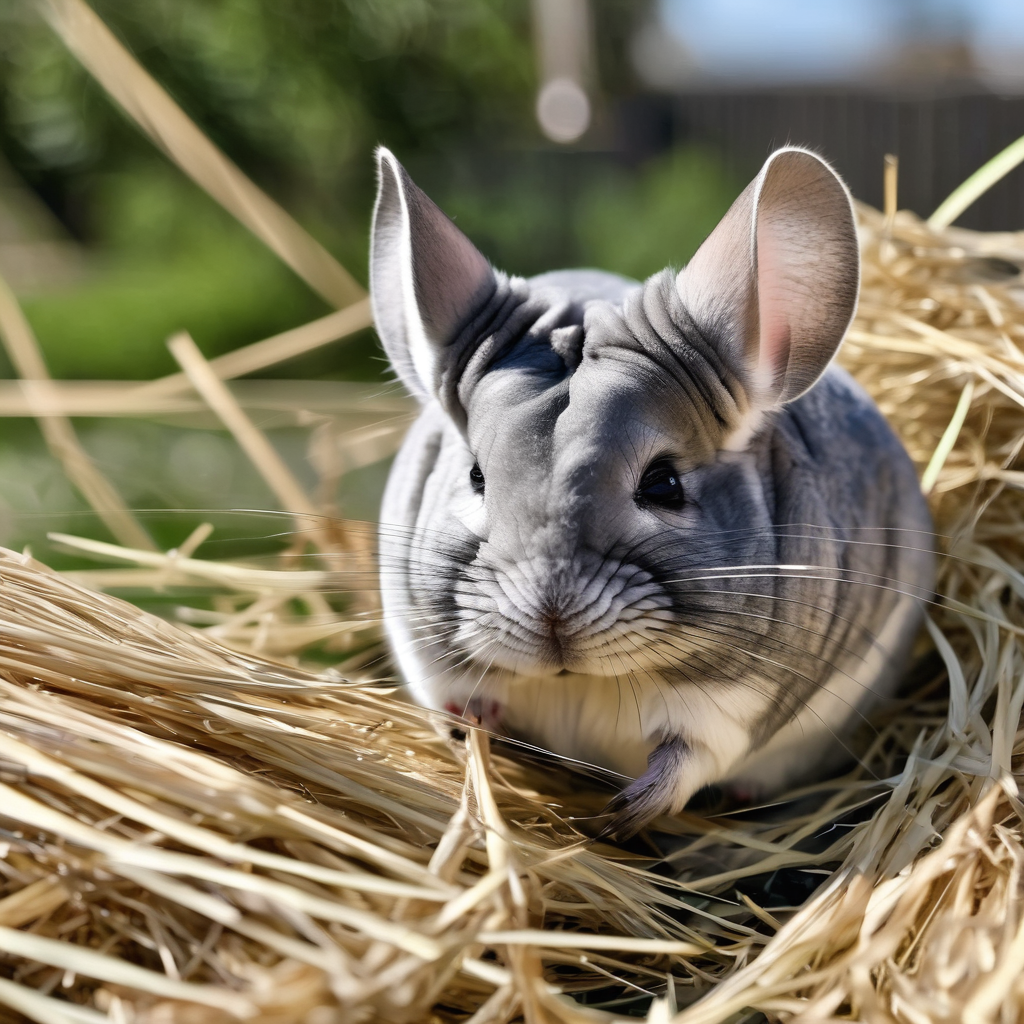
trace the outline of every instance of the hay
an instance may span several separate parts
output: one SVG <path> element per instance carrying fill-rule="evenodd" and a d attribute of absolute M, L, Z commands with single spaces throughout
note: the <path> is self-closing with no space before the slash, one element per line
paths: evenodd
<path fill-rule="evenodd" d="M 0 1014 L 52 1024 L 257 1022 L 587 1021 L 632 1019 L 689 1024 L 748 1019 L 1009 1022 L 1024 1018 L 1024 819 L 1018 789 L 1024 751 L 1024 549 L 1024 293 L 1017 265 L 1024 257 L 1024 234 L 982 235 L 924 222 L 895 208 L 896 164 L 888 165 L 886 212 L 859 208 L 865 274 L 859 313 L 841 355 L 903 437 L 929 492 L 944 550 L 937 601 L 906 693 L 879 711 L 855 772 L 792 793 L 773 807 L 665 818 L 650 839 L 622 849 L 586 838 L 609 791 L 600 773 L 551 765 L 471 731 L 464 743 L 442 741 L 434 718 L 370 675 L 383 672 L 370 525 L 333 522 L 272 455 L 243 407 L 260 396 L 221 382 L 340 337 L 367 322 L 365 299 L 313 324 L 207 364 L 189 342 L 174 345 L 185 372 L 141 385 L 30 383 L 0 394 L 0 413 L 42 417 L 196 409 L 199 395 L 233 432 L 295 516 L 290 552 L 266 563 L 223 563 L 197 557 L 209 526 L 169 553 L 60 535 L 53 541 L 103 565 L 58 575 L 23 554 L 0 552 Z M 150 79 L 138 97 L 124 87 L 137 66 L 120 50 L 104 81 L 182 165 L 249 216 L 249 224 L 322 291 L 349 287 L 343 271 L 194 133 Z M 392 451 L 408 413 L 401 399 L 352 391 L 343 431 L 312 449 L 327 495 L 340 472 Z M 111 44 L 78 0 L 52 0 L 50 16 L 88 66 Z M 212 598 L 179 608 L 177 626 L 102 592 L 115 587 L 168 591 Z M 102 478 L 77 446 L 69 455 L 86 491 L 104 494 Z M 272 400 L 300 420 L 313 395 L 291 386 Z M 15 306 L 0 305 L 0 334 L 24 329 Z M 307 657 L 313 650 L 337 662 L 325 671 Z"/>
<path fill-rule="evenodd" d="M 377 649 L 369 526 L 336 530 L 332 564 L 227 565 L 191 556 L 203 535 L 174 553 L 153 552 L 63 536 L 55 541 L 119 567 L 58 575 L 14 552 L 0 555 L 0 809 L 4 846 L 0 944 L 10 981 L 0 985 L 0 1002 L 38 1021 L 384 1021 L 616 1019 L 654 994 L 649 1021 L 716 1022 L 748 1007 L 797 1019 L 1016 1020 L 1024 1003 L 1023 848 L 1018 790 L 1024 681 L 1021 470 L 1015 468 L 1024 439 L 1024 314 L 1003 259 L 1024 256 L 1024 237 L 931 231 L 910 214 L 885 215 L 860 210 L 865 266 L 862 306 L 841 356 L 898 428 L 921 470 L 931 467 L 933 508 L 947 548 L 930 632 L 946 665 L 948 696 L 936 671 L 921 673 L 917 690 L 883 713 L 858 771 L 804 790 L 779 807 L 717 817 L 688 813 L 661 824 L 675 878 L 654 870 L 644 847 L 624 850 L 588 841 L 580 829 L 607 797 L 599 787 L 494 750 L 478 731 L 462 747 L 441 741 L 428 713 L 405 704 L 391 686 L 298 667 L 303 649 L 327 641 L 349 673 Z M 97 591 L 101 586 L 170 587 L 182 584 L 230 597 L 231 611 L 182 610 L 187 631 Z M 802 907 L 758 906 L 757 894 L 772 875 L 822 882 Z M 254 649 L 292 658 L 295 666 L 264 660 Z M 356 597 L 370 610 L 346 613 Z"/>

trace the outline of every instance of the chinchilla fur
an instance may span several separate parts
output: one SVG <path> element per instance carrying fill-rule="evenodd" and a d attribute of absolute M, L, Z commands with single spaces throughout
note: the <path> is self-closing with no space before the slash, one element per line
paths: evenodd
<path fill-rule="evenodd" d="M 849 193 L 831 168 L 813 153 L 789 147 L 774 153 L 682 272 L 664 270 L 642 283 L 594 270 L 559 271 L 524 280 L 497 271 L 416 185 L 391 153 L 382 148 L 370 259 L 375 323 L 393 368 L 422 406 L 391 471 L 380 517 L 381 582 L 387 632 L 400 671 L 416 701 L 635 779 L 613 802 L 609 833 L 627 836 L 662 812 L 679 810 L 700 787 L 721 781 L 750 797 L 763 797 L 842 758 L 848 729 L 896 685 L 933 587 L 932 524 L 910 460 L 867 394 L 831 361 L 853 316 L 859 283 L 859 256 Z"/>

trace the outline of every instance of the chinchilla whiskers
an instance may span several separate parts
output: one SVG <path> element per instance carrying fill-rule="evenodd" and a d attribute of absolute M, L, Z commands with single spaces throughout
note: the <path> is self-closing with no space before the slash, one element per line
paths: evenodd
<path fill-rule="evenodd" d="M 682 676 L 687 685 L 694 687 L 712 704 L 724 711 L 720 696 L 713 681 L 687 671 L 690 666 L 684 662 L 674 666 L 675 671 Z M 632 673 L 647 678 L 654 686 L 665 706 L 667 715 L 671 715 L 669 704 L 670 699 L 680 703 L 685 701 L 685 697 L 672 683 L 648 669 L 640 669 Z M 759 685 L 754 680 L 744 677 L 733 680 L 737 685 L 769 701 L 777 696 L 777 691 Z M 796 707 L 792 709 L 794 714 L 801 706 L 809 707 L 804 697 L 796 696 L 794 700 Z M 819 715 L 809 708 L 816 717 L 820 719 Z M 703 663 L 703 659 L 697 658 L 698 661 Z M 704 663 L 706 668 L 712 667 Z"/>
<path fill-rule="evenodd" d="M 447 618 L 436 608 L 426 608 L 414 611 L 409 607 L 402 607 L 401 612 L 402 623 L 420 623 L 424 625 L 417 625 L 413 628 L 419 629 L 425 626 L 441 626 L 457 628 L 457 622 L 452 618 Z"/>
<path fill-rule="evenodd" d="M 467 708 L 475 698 L 478 691 L 484 680 L 492 672 L 494 659 L 497 655 L 497 650 L 495 650 L 488 662 L 481 670 L 479 675 L 466 701 Z"/>
<path fill-rule="evenodd" d="M 935 551 L 935 540 L 949 540 L 937 534 L 922 535 L 919 531 L 903 531 L 886 529 L 886 535 L 902 532 L 909 534 L 906 540 L 874 540 L 853 536 L 836 536 L 835 541 L 844 546 L 887 551 L 911 551 L 930 554 Z M 776 539 L 795 540 L 818 540 L 823 539 L 813 534 L 774 531 L 772 535 Z M 917 543 L 909 543 L 910 539 Z"/>
<path fill-rule="evenodd" d="M 482 639 L 487 642 L 487 637 L 483 630 L 475 630 L 467 634 L 461 632 L 448 634 L 444 639 L 450 646 L 441 651 L 439 656 L 446 658 L 450 668 L 459 669 L 469 664 L 478 653 L 475 642 Z M 458 635 L 460 641 L 457 647 L 453 642 Z"/>
<path fill-rule="evenodd" d="M 792 667 L 771 659 L 748 648 L 741 646 L 736 637 L 718 632 L 716 636 L 724 636 L 731 642 L 727 643 L 714 639 L 716 631 L 704 630 L 713 636 L 708 637 L 695 630 L 684 631 L 677 629 L 671 633 L 667 631 L 659 640 L 662 644 L 681 655 L 681 659 L 672 665 L 672 670 L 694 667 L 703 669 L 709 679 L 723 675 L 723 664 L 729 655 L 746 655 L 770 667 L 764 674 L 770 676 L 773 670 L 780 675 L 788 674 L 795 675 L 809 682 L 810 678 Z M 734 679 L 737 673 L 731 672 L 729 678 Z"/>
<path fill-rule="evenodd" d="M 421 653 L 428 652 L 432 647 L 449 644 L 453 637 L 458 634 L 456 630 L 446 629 L 448 630 L 440 630 L 430 635 L 423 637 L 416 637 L 414 640 L 414 646 L 417 653 Z"/>
<path fill-rule="evenodd" d="M 828 632 L 781 619 L 760 615 L 739 609 L 716 609 L 712 614 L 716 616 L 733 616 L 737 618 L 747 617 L 779 624 L 798 631 L 807 636 L 827 641 L 831 638 Z M 837 638 L 832 640 L 839 652 L 854 659 L 862 658 L 864 656 L 844 640 Z M 873 633 L 865 628 L 855 627 L 859 629 L 861 636 L 866 639 L 884 655 L 888 656 L 892 653 L 882 646 Z M 814 656 L 804 648 L 775 637 L 765 637 L 764 641 L 786 646 L 804 656 Z M 744 636 L 756 638 L 762 636 L 758 632 L 737 627 Z M 689 623 L 679 623 L 676 628 L 682 629 L 691 628 Z M 848 674 L 830 662 L 825 663 L 846 675 Z M 698 625 L 693 628 L 711 629 L 709 626 Z M 723 629 L 723 635 L 732 635 L 727 632 Z"/>
<path fill-rule="evenodd" d="M 673 631 L 665 630 L 665 643 L 673 649 L 685 654 L 689 650 L 671 642 L 673 637 L 687 644 L 695 644 L 703 640 L 712 646 L 699 648 L 709 655 L 724 648 L 758 660 L 777 669 L 779 677 L 776 681 L 780 685 L 783 676 L 795 676 L 810 684 L 817 685 L 817 680 L 798 669 L 794 664 L 784 661 L 776 661 L 748 646 L 740 646 L 741 642 L 758 644 L 760 637 L 747 635 L 742 636 L 724 629 L 715 629 L 709 626 L 692 626 L 688 627 L 675 627 Z M 776 638 L 767 638 L 762 640 L 763 649 L 783 656 L 786 652 L 777 650 L 781 647 L 796 653 L 802 658 L 808 658 L 834 673 L 838 673 L 850 682 L 866 692 L 871 690 L 830 658 L 816 654 Z M 708 669 L 721 669 L 718 664 L 707 664 Z M 714 637 L 723 637 L 722 641 L 709 639 Z M 852 656 L 857 657 L 856 652 L 848 651 Z"/>
<path fill-rule="evenodd" d="M 824 526 L 807 522 L 801 522 L 703 531 L 701 536 L 687 539 L 690 549 L 705 546 L 719 548 L 721 540 L 733 540 L 746 538 L 827 540 L 839 544 L 856 544 L 877 547 L 917 550 L 930 552 L 934 550 L 934 541 L 951 539 L 935 532 L 889 526 L 882 527 Z M 641 549 L 645 544 L 656 545 L 663 543 L 662 537 L 653 537 L 640 542 L 634 549 Z M 870 534 L 880 535 L 885 539 L 871 540 Z"/>
<path fill-rule="evenodd" d="M 674 623 L 661 630 L 652 630 L 663 635 L 676 635 L 685 640 L 697 632 L 713 634 L 737 640 L 746 640 L 763 645 L 766 648 L 783 648 L 792 651 L 802 657 L 811 657 L 834 669 L 839 670 L 835 664 L 828 660 L 820 657 L 804 647 L 774 635 L 766 635 L 751 629 L 745 629 L 740 625 L 732 625 L 723 622 L 707 623 Z M 833 641 L 841 652 L 855 658 L 860 656 L 857 651 L 837 641 Z M 803 629 L 803 631 L 823 640 L 829 640 L 829 635 L 823 632 Z M 738 611 L 723 613 L 741 618 L 745 613 Z M 771 622 L 780 622 L 787 626 L 791 624 L 772 618 Z"/>
<path fill-rule="evenodd" d="M 628 682 L 635 707 L 638 728 L 643 729 L 643 715 L 639 698 L 633 678 L 633 674 L 629 672 L 625 672 L 622 677 Z M 619 690 L 619 700 L 616 715 L 616 724 L 618 724 L 621 712 L 622 698 L 621 684 Z"/>
<path fill-rule="evenodd" d="M 861 767 L 870 772 L 870 768 L 846 741 L 841 733 L 837 732 L 832 726 L 811 704 L 807 697 L 789 694 L 791 706 L 786 709 L 793 716 L 804 711 L 811 714 L 843 750 L 849 756 Z M 722 706 L 712 687 L 702 680 L 686 674 L 687 683 L 695 687 L 712 703 L 720 708 Z M 763 698 L 770 700 L 777 696 L 776 692 L 761 687 L 749 679 L 743 678 L 734 681 L 739 685 Z M 678 701 L 684 699 L 671 685 L 659 686 L 656 677 L 654 681 L 664 702 L 666 692 Z M 854 713 L 877 734 L 867 717 L 854 706 Z"/>
<path fill-rule="evenodd" d="M 699 551 L 705 548 L 715 550 L 720 540 L 758 537 L 779 539 L 832 540 L 838 544 L 885 549 L 901 549 L 928 552 L 934 550 L 934 541 L 950 541 L 945 535 L 895 527 L 833 527 L 804 522 L 765 527 L 743 527 L 706 531 L 699 537 L 689 538 L 688 551 Z M 393 537 L 403 541 L 415 539 L 451 542 L 454 552 L 463 552 L 476 546 L 476 542 L 464 535 L 430 526 L 343 520 L 344 528 L 364 527 L 366 533 L 381 538 Z M 660 538 L 648 538 L 627 549 L 632 553 L 656 550 L 662 542 Z M 296 532 L 290 528 L 261 535 L 265 539 L 294 537 Z M 290 518 L 290 514 L 261 511 L 263 515 Z M 867 536 L 872 533 L 883 534 L 886 539 L 874 540 Z M 325 524 L 336 521 L 333 517 L 323 516 Z M 257 514 L 244 510 L 236 510 L 238 514 Z M 206 510 L 186 510 L 193 514 Z M 897 535 L 906 535 L 902 541 Z M 619 556 L 625 560 L 629 554 Z"/>
<path fill-rule="evenodd" d="M 635 668 L 626 672 L 624 677 L 629 681 L 637 705 L 638 723 L 643 730 L 643 717 L 632 679 L 636 677 L 645 679 L 652 684 L 661 698 L 666 710 L 666 715 L 670 717 L 669 697 L 678 703 L 684 701 L 683 695 L 675 688 L 671 682 L 661 677 L 651 670 L 642 666 L 637 663 Z M 707 680 L 692 676 L 686 669 L 686 665 L 676 665 L 674 670 L 684 678 L 685 682 L 699 690 L 705 698 L 721 710 L 722 706 L 712 687 L 707 684 Z M 770 698 L 771 694 L 762 690 L 749 680 L 744 679 L 739 681 L 741 685 L 763 697 Z M 616 718 L 617 723 L 621 714 L 622 696 L 621 691 Z M 632 654 L 625 655 L 635 661 Z"/>
<path fill-rule="evenodd" d="M 785 563 L 756 563 L 717 566 L 711 565 L 696 567 L 691 565 L 684 568 L 662 568 L 657 575 L 658 581 L 664 585 L 731 579 L 797 579 L 856 585 L 871 586 L 921 598 L 922 594 L 913 592 L 913 585 L 887 574 L 822 565 Z M 381 579 L 376 581 L 380 590 L 401 590 L 403 585 L 410 582 L 433 586 L 446 576 L 457 576 L 460 586 L 489 583 L 493 578 L 493 571 L 473 566 L 455 568 L 450 565 L 439 565 L 435 567 L 418 567 L 412 570 L 389 570 L 386 566 L 380 570 Z M 582 589 L 597 579 L 598 572 L 592 572 L 578 581 Z M 613 560 L 605 559 L 600 568 L 605 568 Z M 397 577 L 393 583 L 386 578 L 390 575 Z"/>
<path fill-rule="evenodd" d="M 821 534 L 835 533 L 842 544 L 889 550 L 909 550 L 925 552 L 930 548 L 923 542 L 914 544 L 849 537 L 837 528 L 815 527 L 811 524 L 800 524 L 801 530 L 813 529 L 819 533 L 794 532 L 791 528 L 783 527 L 770 530 L 756 528 L 719 531 L 689 543 L 685 565 L 676 569 L 677 577 L 672 577 L 672 563 L 659 565 L 659 575 L 665 583 L 696 581 L 712 576 L 721 579 L 751 577 L 821 579 L 825 581 L 877 586 L 928 601 L 933 595 L 914 592 L 913 585 L 886 574 L 824 565 L 769 562 L 735 566 L 707 566 L 701 569 L 691 568 L 702 549 L 715 550 L 711 536 L 767 536 L 779 539 L 820 539 Z M 456 575 L 471 582 L 484 582 L 489 574 L 465 559 L 465 551 L 453 550 L 446 555 L 435 551 L 430 565 L 417 564 L 409 565 L 396 558 L 392 567 L 387 556 L 379 555 L 381 575 L 386 576 L 392 573 L 401 581 L 420 581 L 428 585 L 447 575 Z M 623 564 L 637 554 L 656 554 L 656 549 L 650 541 L 633 545 L 626 553 L 615 553 L 614 558 Z M 982 565 L 977 559 L 961 554 L 947 554 L 946 558 L 965 565 Z M 408 527 L 421 539 L 436 531 Z M 610 555 L 601 559 L 594 571 L 598 572 L 612 559 Z M 922 536 L 920 531 L 903 531 L 914 537 Z M 453 547 L 470 548 L 474 546 L 457 543 Z M 351 575 L 343 571 L 332 575 L 339 577 Z M 380 582 L 381 589 L 388 589 L 387 582 Z M 887 535 L 900 531 L 886 530 Z M 372 584 L 364 589 L 374 589 Z"/>
<path fill-rule="evenodd" d="M 433 658 L 430 664 L 442 666 L 442 671 L 458 670 L 466 667 L 479 660 L 482 655 L 486 653 L 488 645 L 493 646 L 493 652 L 490 657 L 489 668 L 493 665 L 493 661 L 500 649 L 500 642 L 493 638 L 484 637 L 484 646 L 470 650 L 465 645 L 466 640 L 472 641 L 485 634 L 483 630 L 477 630 L 463 637 L 457 652 L 443 652 L 440 656 Z"/>
<path fill-rule="evenodd" d="M 420 552 L 420 565 L 410 565 L 399 556 L 395 556 L 394 568 L 390 568 L 385 554 L 377 555 L 383 572 L 393 571 L 402 575 L 435 571 L 465 573 L 473 568 L 471 559 L 467 565 L 466 550 L 472 549 L 476 546 L 461 542 L 455 544 L 450 552 L 433 550 L 432 563 L 424 569 L 422 565 L 423 552 Z M 717 531 L 689 541 L 687 546 L 686 563 L 691 564 L 698 559 L 702 550 L 714 551 L 717 547 L 713 538 L 743 535 L 769 537 L 773 539 L 795 539 L 818 540 L 814 534 L 788 533 L 782 530 L 751 529 L 745 530 Z M 605 556 L 596 566 L 595 573 L 612 559 L 624 564 L 632 562 L 638 556 L 665 553 L 656 546 L 662 541 L 647 540 Z M 848 537 L 837 538 L 843 545 L 892 551 L 900 550 L 926 552 L 931 550 L 928 545 L 852 538 Z M 758 563 L 758 568 L 793 568 L 790 563 L 766 563 Z M 415 535 L 419 540 L 429 541 L 434 530 L 417 529 Z M 950 558 L 969 564 L 975 564 L 975 560 L 961 554 L 949 554 Z M 835 569 L 835 566 L 817 566 L 810 564 L 807 569 Z M 847 570 L 854 573 L 861 570 Z"/>
<path fill-rule="evenodd" d="M 912 598 L 929 603 L 934 599 L 934 592 L 925 594 L 912 584 L 896 580 L 892 577 L 855 570 L 845 570 L 823 566 L 775 564 L 758 564 L 749 566 L 730 566 L 719 569 L 707 568 L 700 570 L 694 570 L 694 574 L 659 580 L 666 586 L 707 581 L 727 581 L 731 579 L 794 579 L 809 582 L 818 581 L 822 582 L 867 587 Z M 826 575 L 826 573 L 841 573 L 841 575 Z"/>
<path fill-rule="evenodd" d="M 797 523 L 771 527 L 750 527 L 704 532 L 700 538 L 689 538 L 687 551 L 692 555 L 703 550 L 716 551 L 722 539 L 762 538 L 776 540 L 793 540 L 832 541 L 840 545 L 885 550 L 902 550 L 928 552 L 934 550 L 934 540 L 949 540 L 937 534 L 926 534 L 919 530 L 902 530 L 898 528 L 850 527 L 843 528 L 823 526 L 807 523 Z M 466 538 L 436 528 L 389 526 L 380 526 L 380 536 L 392 534 L 402 539 L 445 540 L 452 542 L 452 555 L 460 555 L 477 546 Z M 661 538 L 648 538 L 612 554 L 623 563 L 638 555 L 659 553 L 663 542 Z M 870 539 L 869 533 L 884 534 L 884 539 Z M 906 534 L 905 539 L 893 538 L 894 534 Z"/>
<path fill-rule="evenodd" d="M 822 610 L 820 606 L 808 601 L 786 596 L 745 591 L 700 589 L 684 594 L 688 598 L 699 598 L 704 596 L 730 598 L 743 598 L 747 600 L 767 602 L 771 604 L 785 605 L 807 610 L 818 615 Z M 798 622 L 772 616 L 742 608 L 716 607 L 712 609 L 694 608 L 685 610 L 687 614 L 745 615 L 755 619 L 777 623 L 820 638 L 827 638 L 830 634 L 804 622 Z M 846 628 L 862 638 L 869 640 L 873 643 L 877 642 L 877 636 L 866 626 L 834 610 L 829 610 L 828 615 L 831 620 L 842 623 Z"/>
<path fill-rule="evenodd" d="M 404 540 L 425 536 L 434 539 L 443 539 L 448 540 L 459 546 L 463 546 L 470 542 L 464 533 L 458 533 L 448 530 L 442 530 L 435 526 L 425 527 L 420 524 L 409 525 L 380 522 L 376 524 L 371 524 L 375 533 L 379 536 L 395 537 Z"/>
<path fill-rule="evenodd" d="M 766 657 L 753 649 L 738 647 L 739 642 L 758 644 L 765 650 L 791 650 L 821 663 L 832 670 L 848 675 L 832 661 L 778 637 L 764 637 L 752 631 L 739 628 L 729 629 L 720 624 L 716 627 L 709 624 L 666 624 L 662 626 L 648 626 L 649 631 L 657 634 L 662 642 L 668 643 L 675 637 L 692 644 L 716 643 L 709 637 L 722 637 L 735 650 L 753 657 Z M 467 634 L 464 622 L 446 626 L 438 624 L 435 620 L 413 628 L 420 631 L 433 630 L 415 638 L 416 649 L 421 651 L 446 643 L 461 632 L 460 647 L 467 661 L 477 658 L 484 652 L 479 650 L 467 651 L 466 644 L 484 635 L 487 645 L 500 646 L 500 638 L 493 636 L 490 630 L 479 628 Z M 801 625 L 772 617 L 755 615 L 753 617 L 783 624 L 826 639 L 828 634 Z M 646 674 L 655 670 L 640 667 L 634 652 L 626 650 L 614 650 L 602 656 L 612 659 L 628 657 Z M 749 613 L 740 610 L 716 609 L 715 614 L 729 614 L 741 616 Z M 781 672 L 795 672 L 793 667 L 784 663 L 777 663 Z M 725 645 L 717 643 L 715 647 L 698 647 L 707 654 Z M 840 643 L 839 650 L 852 656 L 857 653 Z M 714 667 L 697 656 L 708 668 Z"/>
<path fill-rule="evenodd" d="M 683 700 L 682 696 L 673 688 L 672 684 L 651 670 L 638 665 L 628 674 L 646 677 L 655 687 L 667 706 L 668 699 Z M 688 683 L 701 691 L 711 702 L 720 707 L 720 702 L 714 691 L 713 684 L 686 671 L 687 665 L 685 661 L 674 667 Z M 842 739 L 810 704 L 808 700 L 801 696 L 791 694 L 794 706 L 790 711 L 795 714 L 800 709 L 807 709 L 836 740 L 849 755 L 855 756 Z M 745 688 L 769 700 L 777 696 L 777 692 L 760 687 L 753 681 L 747 678 L 739 678 L 734 681 Z M 869 721 L 855 707 L 850 708 L 865 722 Z M 633 657 L 627 652 L 626 657 Z M 784 667 L 784 672 L 790 670 Z"/>
<path fill-rule="evenodd" d="M 697 580 L 724 578 L 795 578 L 818 579 L 828 582 L 893 582 L 909 586 L 893 576 L 869 570 L 848 568 L 834 564 L 819 564 L 803 562 L 751 562 L 719 565 L 690 566 L 688 570 L 681 568 L 677 571 L 691 574 L 679 577 L 671 582 L 685 582 L 690 579 Z"/>
<path fill-rule="evenodd" d="M 425 637 L 414 637 L 418 646 L 431 646 L 436 643 L 448 642 L 453 640 L 462 633 L 465 637 L 465 623 L 451 623 L 441 626 L 434 624 L 434 632 Z M 484 632 L 479 628 L 468 634 L 468 640 L 480 635 Z M 424 630 L 428 629 L 427 625 L 417 628 Z"/>
<path fill-rule="evenodd" d="M 747 678 L 733 674 L 730 681 L 745 687 L 769 699 L 778 698 L 783 693 L 779 688 L 786 677 L 794 676 L 804 681 L 811 689 L 812 694 L 818 690 L 819 682 L 791 665 L 767 657 L 747 648 L 731 643 L 729 647 L 740 654 L 751 658 L 759 663 L 759 671 L 770 678 L 774 672 L 778 674 L 774 681 L 776 689 L 771 691 L 760 688 Z M 810 705 L 804 696 L 787 690 L 784 695 L 793 706 L 786 709 L 794 714 L 801 708 L 805 708 L 826 724 Z M 711 663 L 699 658 L 694 659 L 692 649 L 676 647 L 670 640 L 667 645 L 679 651 L 684 657 L 701 662 L 710 670 L 721 673 L 721 665 L 717 662 Z M 866 717 L 857 706 L 833 693 L 833 697 L 838 700 L 865 723 L 870 724 Z M 827 659 L 815 659 L 832 669 L 836 669 L 834 663 Z M 716 648 L 705 649 L 708 653 L 721 646 L 716 644 Z M 687 681 L 695 682 L 687 675 Z"/>
<path fill-rule="evenodd" d="M 691 591 L 684 591 L 682 596 L 699 600 L 706 596 L 756 601 L 801 608 L 806 608 L 809 612 L 820 613 L 821 608 L 819 604 L 791 596 L 745 590 L 697 588 Z M 807 622 L 792 621 L 749 610 L 725 607 L 718 607 L 706 610 L 718 614 L 746 615 L 766 621 L 775 622 L 806 633 L 823 637 L 827 634 Z M 877 638 L 867 627 L 837 611 L 829 611 L 830 618 L 842 623 L 858 635 L 874 642 Z M 748 578 L 746 573 L 732 573 L 728 575 L 716 572 L 713 576 L 690 577 L 659 581 L 670 587 L 675 584 L 705 580 L 723 580 Z M 433 624 L 437 619 L 437 612 L 432 611 L 418 614 L 405 613 L 404 617 L 407 622 L 423 621 Z M 844 584 L 880 587 L 877 582 L 842 580 Z M 836 580 L 818 575 L 805 577 L 809 582 L 836 582 Z M 904 591 L 894 587 L 892 592 L 905 596 Z"/>
<path fill-rule="evenodd" d="M 406 615 L 406 620 L 419 635 L 416 639 L 419 647 L 439 646 L 465 628 L 465 621 L 446 626 L 438 622 L 437 613 L 424 613 L 418 616 Z M 759 641 L 764 647 L 789 648 L 807 657 L 810 653 L 776 637 L 763 637 L 755 632 L 738 626 L 731 632 L 720 623 L 717 631 L 709 624 L 697 625 L 679 624 L 680 636 L 683 630 L 689 628 L 691 632 L 715 633 L 737 640 L 745 638 L 749 641 Z M 755 620 L 776 623 L 798 631 L 805 635 L 827 640 L 829 633 L 807 622 L 792 621 L 746 609 L 720 607 L 708 610 L 708 615 L 748 617 Z M 702 590 L 693 596 L 743 597 L 760 601 L 786 603 L 814 611 L 820 611 L 814 604 L 791 598 L 781 598 L 771 595 L 719 590 L 712 591 Z M 874 641 L 874 637 L 869 631 L 841 615 L 832 614 L 831 618 L 842 622 L 862 635 Z M 671 629 L 668 625 L 656 626 L 649 623 L 644 627 L 667 636 Z M 847 654 L 854 654 L 844 642 L 838 641 L 838 649 Z M 597 648 L 593 653 L 599 657 L 610 657 L 619 652 L 602 652 Z M 472 635 L 463 637 L 464 642 L 485 632 L 478 628 Z M 414 624 L 418 618 L 421 624 Z"/>
<path fill-rule="evenodd" d="M 431 655 L 421 666 L 422 676 L 420 683 L 444 678 L 449 673 L 453 670 L 463 669 L 472 664 L 473 660 L 472 656 L 461 652 L 459 656 L 454 658 L 449 654 L 443 652 L 439 655 Z M 408 688 L 416 685 L 410 681 L 403 681 L 398 684 L 401 688 Z"/>
<path fill-rule="evenodd" d="M 651 682 L 660 697 L 665 707 L 667 718 L 671 713 L 666 693 L 673 694 L 671 684 L 640 664 L 631 652 L 624 652 L 624 656 L 634 662 L 635 666 L 627 675 L 630 680 L 637 706 L 639 726 L 643 729 L 643 722 L 635 687 L 632 683 L 632 675 L 637 674 Z M 715 700 L 708 694 L 709 699 Z"/>

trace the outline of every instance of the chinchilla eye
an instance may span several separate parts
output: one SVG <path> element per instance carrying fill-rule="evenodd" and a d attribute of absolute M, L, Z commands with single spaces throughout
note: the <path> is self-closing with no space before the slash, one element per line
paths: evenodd
<path fill-rule="evenodd" d="M 469 477 L 472 488 L 478 495 L 484 492 L 485 483 L 484 476 L 478 464 L 475 462 L 470 471 Z"/>
<path fill-rule="evenodd" d="M 670 510 L 677 510 L 683 507 L 685 500 L 681 483 L 675 469 L 667 459 L 659 459 L 652 463 L 643 474 L 634 497 L 639 506 L 653 506 Z"/>

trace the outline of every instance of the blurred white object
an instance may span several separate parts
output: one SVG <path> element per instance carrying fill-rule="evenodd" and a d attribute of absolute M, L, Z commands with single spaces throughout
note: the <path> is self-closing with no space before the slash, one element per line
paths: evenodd
<path fill-rule="evenodd" d="M 538 95 L 536 107 L 536 117 L 547 138 L 560 143 L 569 143 L 579 138 L 589 126 L 591 113 L 590 102 L 585 91 L 578 82 L 563 77 L 554 79 L 544 84 Z"/>
<path fill-rule="evenodd" d="M 593 31 L 588 0 L 533 0 L 533 17 L 540 84 L 536 105 L 537 120 L 544 134 L 553 141 L 564 144 L 575 141 L 585 133 L 591 122 L 591 103 L 585 88 L 593 73 Z"/>

